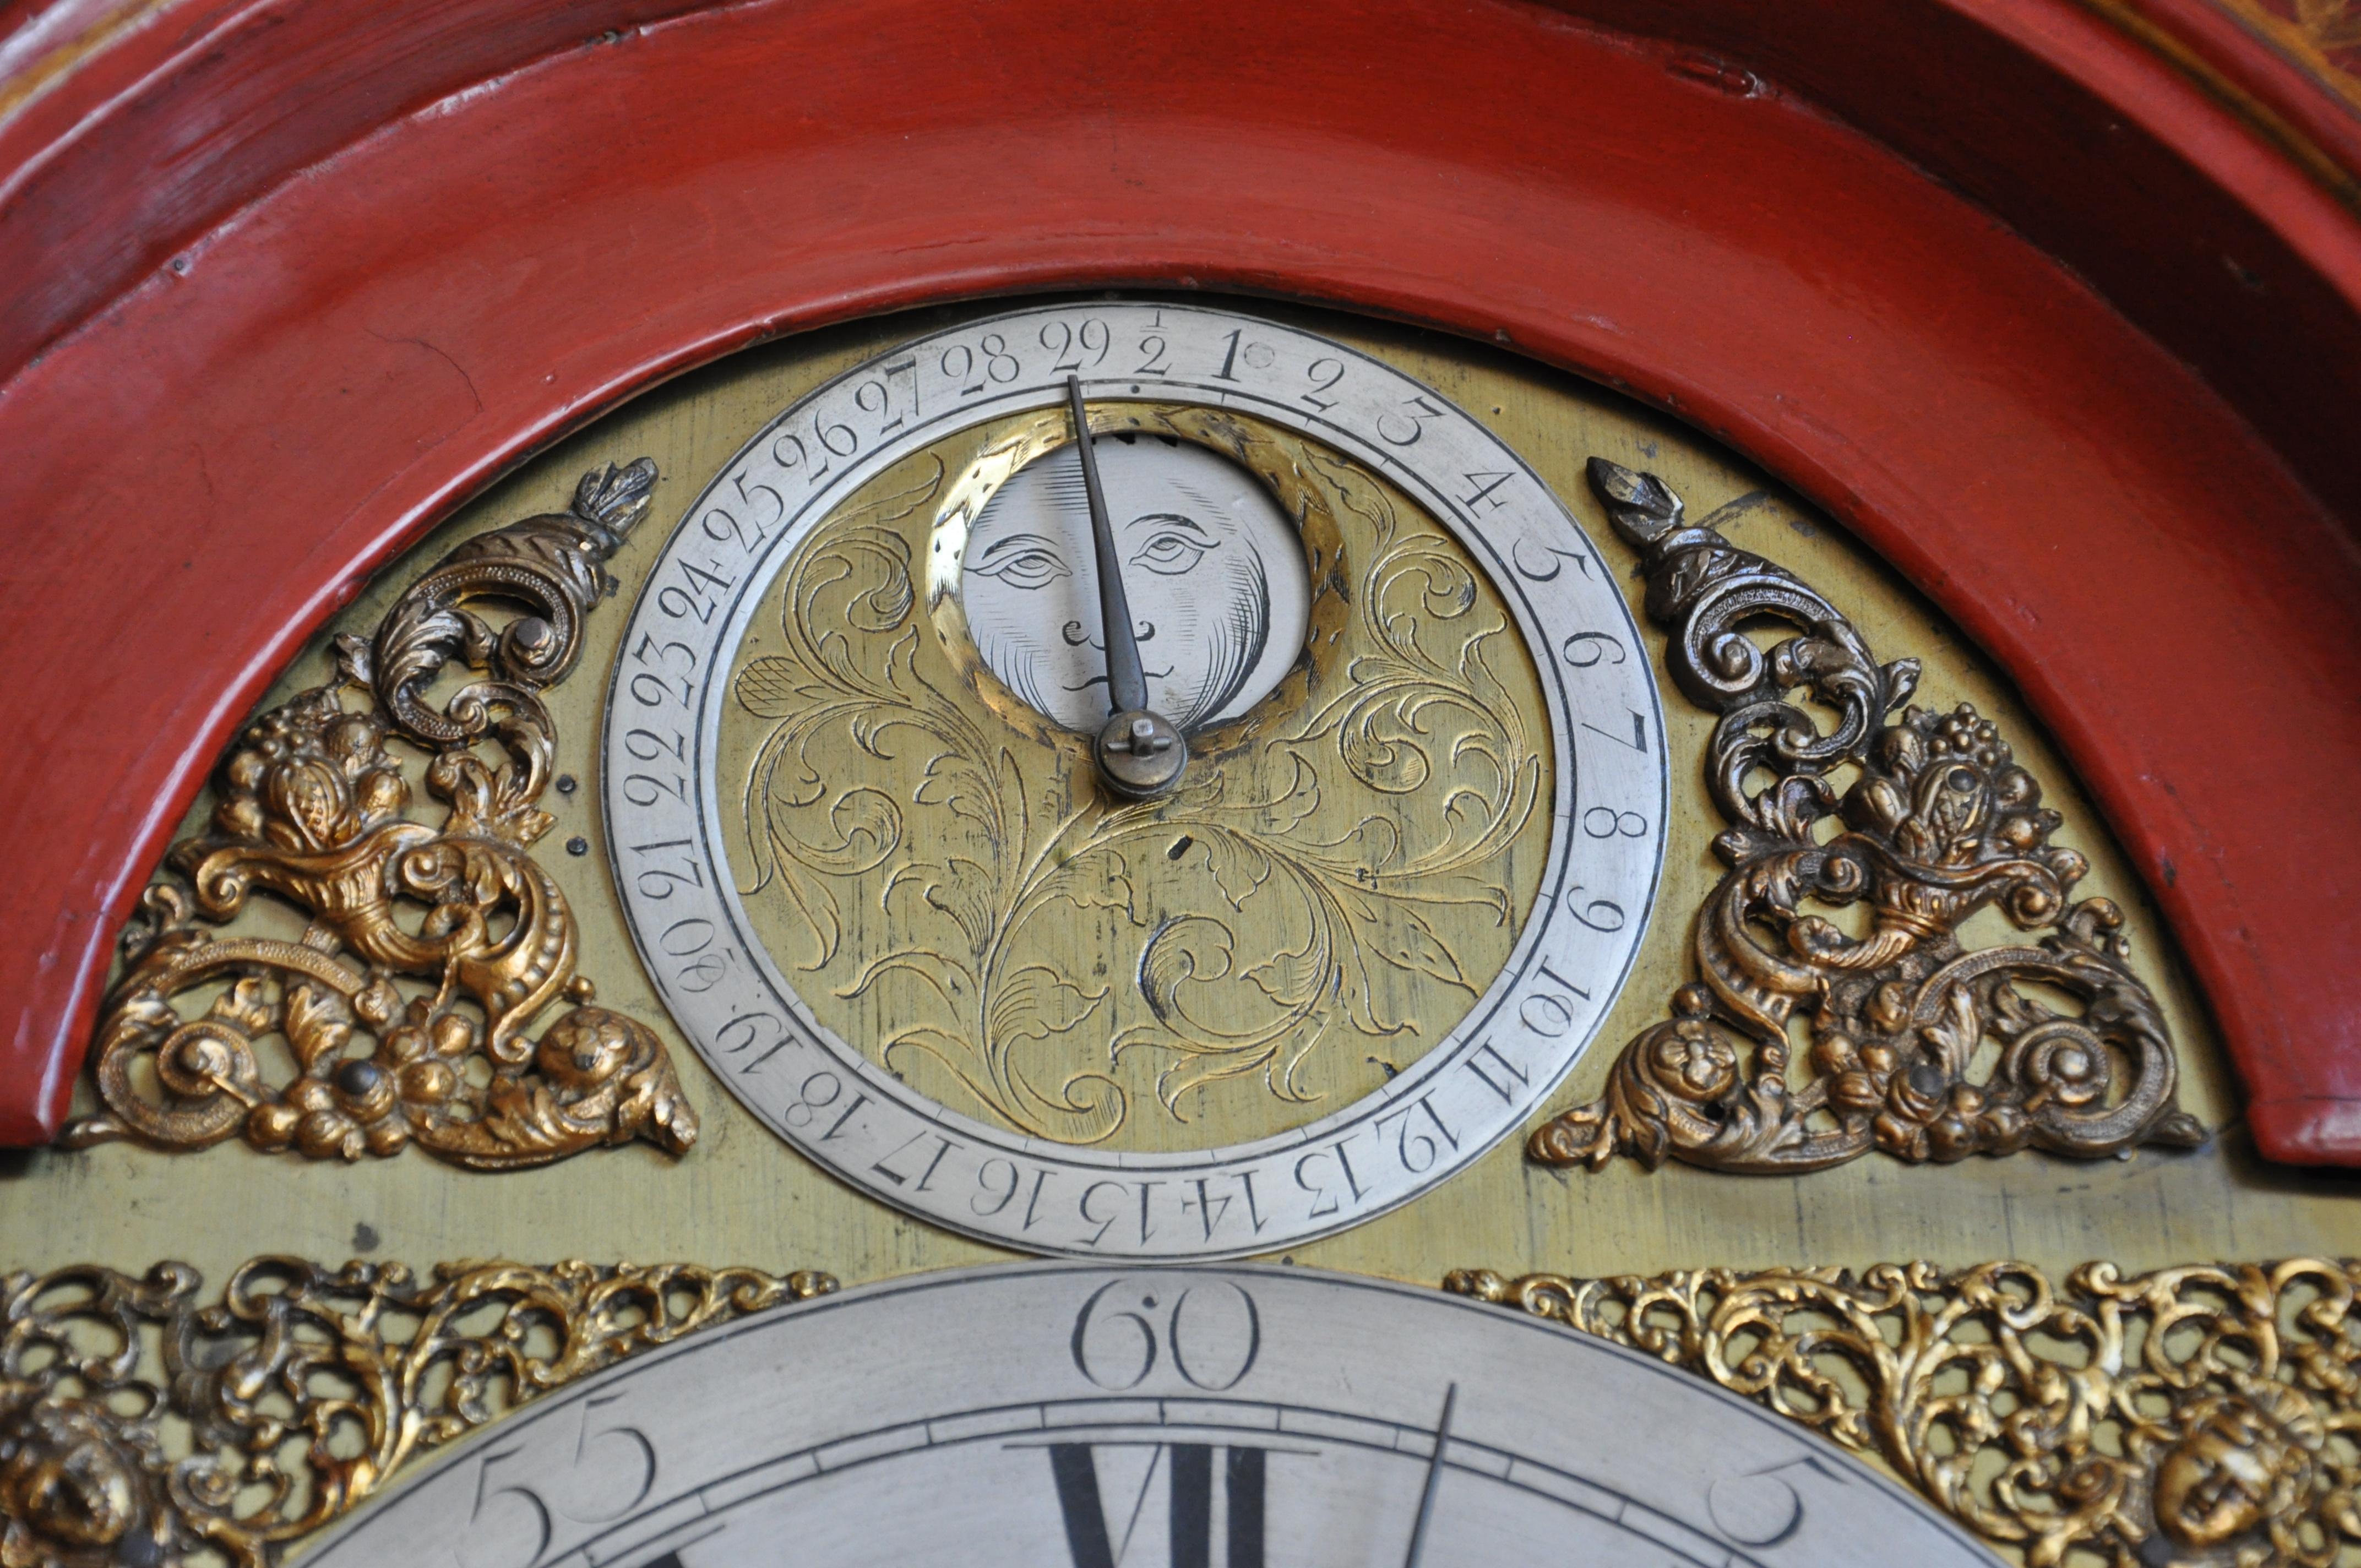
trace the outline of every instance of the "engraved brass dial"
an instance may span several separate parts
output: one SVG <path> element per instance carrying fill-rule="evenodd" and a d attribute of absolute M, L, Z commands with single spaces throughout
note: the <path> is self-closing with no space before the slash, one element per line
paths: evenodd
<path fill-rule="evenodd" d="M 903 459 L 819 526 L 794 556 L 772 607 L 740 644 L 720 727 L 720 774 L 744 784 L 733 867 L 756 931 L 823 1025 L 928 1098 L 1007 1130 L 1063 1144 L 1165 1153 L 1281 1134 L 1322 1108 L 1375 1091 L 1441 1039 L 1503 967 L 1536 892 L 1547 843 L 1551 762 L 1535 670 L 1498 595 L 1457 541 L 1397 493 L 1310 443 L 1228 411 L 1121 403 L 1102 408 L 1106 424 L 1151 444 L 1144 457 L 1180 456 L 1176 501 L 1229 466 L 1245 486 L 1266 483 L 1301 583 L 1319 584 L 1277 691 L 1226 723 L 1219 716 L 1263 651 L 1249 570 L 1230 568 L 1255 541 L 1223 516 L 1199 535 L 1180 514 L 1147 511 L 1135 555 L 1203 550 L 1172 592 L 1134 598 L 1164 701 L 1191 730 L 1189 769 L 1172 800 L 1145 810 L 1093 787 L 1087 748 L 1110 703 L 1072 663 L 1021 694 L 1000 679 L 967 614 L 978 574 L 970 516 L 991 522 L 1007 487 L 1073 450 L 1054 413 L 990 421 Z M 973 530 L 1056 587 L 1080 553 L 1031 516 L 1024 529 Z M 1186 589 L 1205 579 L 1214 629 L 1247 622 L 1235 651 L 1162 652 L 1155 632 L 1188 625 Z M 1016 624 L 1002 635 L 1003 663 L 1022 678 L 1032 663 Z"/>
<path fill-rule="evenodd" d="M 605 790 L 620 888 L 642 954 L 684 1029 L 741 1100 L 803 1150 L 870 1191 L 945 1223 L 1030 1250 L 1169 1257 L 1260 1251 L 1362 1220 L 1432 1185 L 1513 1128 L 1572 1063 L 1614 994 L 1647 912 L 1660 852 L 1665 773 L 1653 689 L 1622 602 L 1559 503 L 1479 426 L 1407 378 L 1309 334 L 1222 312 L 1104 303 L 1030 311 L 938 334 L 856 369 L 775 420 L 690 510 L 633 610 L 609 707 Z M 1174 764 L 1156 789 L 1128 789 L 1104 752 L 1134 726 Z M 1082 463 L 1074 409 L 1089 422 L 1093 462 Z"/>

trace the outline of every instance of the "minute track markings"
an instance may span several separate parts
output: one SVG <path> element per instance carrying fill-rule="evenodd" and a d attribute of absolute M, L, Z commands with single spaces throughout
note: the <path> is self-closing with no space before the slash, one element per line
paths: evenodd
<path fill-rule="evenodd" d="M 1367 1525 L 1347 1556 L 1279 1557 L 1286 1563 L 1394 1563 L 1414 1528 L 1414 1500 L 1443 1452 L 1452 1508 L 1433 1513 L 1427 1552 L 1466 1552 L 1455 1522 L 1473 1518 L 1525 1557 L 1620 1568 L 1746 1568 L 1990 1564 L 1989 1552 L 1905 1489 L 1771 1412 L 1642 1353 L 1472 1299 L 1366 1277 L 1294 1267 L 1016 1266 L 920 1275 L 735 1320 L 645 1352 L 505 1417 L 498 1438 L 425 1457 L 370 1508 L 305 1544 L 322 1568 L 528 1568 L 529 1529 L 486 1530 L 467 1519 L 489 1458 L 505 1454 L 494 1481 L 565 1499 L 624 1450 L 581 1442 L 583 1432 L 638 1432 L 660 1481 L 625 1517 L 602 1521 L 556 1515 L 560 1533 L 534 1563 L 652 1568 L 669 1555 L 693 1568 L 801 1560 L 816 1539 L 870 1541 L 866 1561 L 969 1561 L 976 1519 L 994 1517 L 1028 1565 L 1067 1561 L 1063 1524 L 1042 1447 L 1262 1449 L 1268 1541 L 1334 1540 L 1338 1526 Z M 1067 1343 L 1069 1321 L 1093 1298 L 1144 1289 L 1157 1298 L 1211 1288 L 1251 1295 L 1266 1341 L 1237 1394 L 1199 1393 L 1166 1361 L 1129 1392 L 1083 1390 Z M 1462 1396 L 1447 1423 L 1433 1420 L 1433 1373 L 1401 1366 L 1392 1348 L 1409 1343 L 1456 1372 Z M 1135 1531 L 1167 1532 L 1157 1497 L 1121 1493 L 1145 1506 Z M 781 1369 L 818 1373 L 782 1401 Z M 939 1518 L 972 1537 L 918 1538 Z M 880 1541 L 881 1523 L 906 1519 L 916 1532 Z M 914 1487 L 946 1507 L 911 1510 Z M 1208 1490 L 1225 1489 L 1217 1452 Z"/>
<path fill-rule="evenodd" d="M 1405 1442 L 1420 1438 L 1427 1450 L 1418 1469 L 1421 1488 L 1439 1477 L 1433 1429 L 1375 1419 L 1363 1410 L 1291 1403 L 1194 1400 L 1192 1405 L 1219 1404 L 1236 1416 L 1235 1422 L 1172 1420 L 1159 1398 L 1154 1420 L 1079 1419 L 1092 1402 L 1120 1408 L 1137 1402 L 1111 1398 L 975 1408 L 845 1434 L 817 1447 L 794 1451 L 661 1500 L 613 1523 L 609 1532 L 544 1561 L 549 1564 L 606 1561 L 603 1543 L 697 1501 L 697 1535 L 669 1542 L 664 1534 L 630 1541 L 619 1552 L 665 1547 L 646 1567 L 654 1568 L 699 1542 L 728 1534 L 730 1516 L 817 1481 L 868 1470 L 916 1454 L 976 1449 L 1080 1453 L 1104 1448 L 1196 1448 L 1261 1456 L 1263 1506 L 1286 1498 L 1284 1473 L 1274 1483 L 1271 1458 L 1316 1459 L 1331 1449 L 1389 1459 L 1421 1458 Z M 1726 1536 L 1712 1536 L 1635 1495 L 1515 1451 L 1446 1431 L 1451 1457 L 1440 1467 L 1478 1475 L 1494 1485 L 1562 1505 L 1631 1532 L 1688 1568 L 1773 1568 Z M 1072 1516 L 1053 1475 L 1048 1486 L 1064 1529 Z M 776 1483 L 749 1487 L 744 1482 L 765 1469 L 784 1473 Z M 1016 1430 L 994 1421 L 1020 1412 L 1030 1413 L 1033 1424 Z M 1780 1467 L 1812 1466 L 1817 1457 L 1807 1453 Z M 1133 1493 L 1133 1508 L 1143 1509 L 1148 1487 Z M 1674 1534 L 1697 1537 L 1696 1545 L 1675 1544 Z M 1096 1436 L 1060 1437 L 1062 1428 Z M 1075 1555 L 1076 1568 L 1099 1560 Z"/>

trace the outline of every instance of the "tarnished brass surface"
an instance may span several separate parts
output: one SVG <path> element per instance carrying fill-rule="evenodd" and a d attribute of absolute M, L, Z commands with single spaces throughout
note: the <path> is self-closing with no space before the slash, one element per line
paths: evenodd
<path fill-rule="evenodd" d="M 964 1113 L 1052 1141 L 1157 1150 L 1250 1141 L 1312 1120 L 1377 1087 L 1452 1029 L 1505 965 L 1538 886 L 1549 833 L 1549 725 L 1531 659 L 1493 586 L 1442 525 L 1356 465 L 1287 432 L 1230 411 L 1114 403 L 1094 411 L 1100 424 L 1209 446 L 1263 479 L 1302 529 L 1313 589 L 1310 646 L 1280 687 L 1242 717 L 1191 737 L 1188 772 L 1170 802 L 1141 806 L 1102 790 L 1083 736 L 1036 713 L 994 677 L 969 638 L 955 589 L 965 529 L 1001 481 L 1071 434 L 1062 412 L 995 420 L 895 465 L 802 544 L 740 652 L 720 740 L 725 777 L 742 780 L 743 870 L 758 928 L 824 1025 L 930 1097 Z"/>
<path fill-rule="evenodd" d="M 1675 993 L 1673 1020 L 1650 1026 L 1623 1050 L 1604 1098 L 1561 1114 L 1531 1135 L 1532 1157 L 1547 1164 L 1603 1166 L 1619 1153 L 1744 1173 L 1824 1169 L 1875 1148 L 1914 1162 L 2013 1153 L 2029 1146 L 2089 1158 L 2149 1143 L 2195 1146 L 2205 1130 L 2177 1105 L 2178 1062 L 2157 1000 L 2127 966 L 2123 912 L 2108 899 L 2070 900 L 2089 861 L 2049 839 L 2062 821 L 1992 721 L 1963 702 L 1947 715 L 1905 706 L 1922 674 L 1916 658 L 1880 664 L 1844 615 L 1796 576 L 1683 519 L 1683 502 L 1655 477 L 1594 457 L 1588 477 L 1619 535 L 1642 554 L 1649 616 L 1668 628 L 1668 672 L 1691 700 L 1719 716 L 1705 759 L 1708 785 L 1729 828 L 1712 841 L 1730 870 L 1695 919 L 1697 980 Z M 1990 907 L 2040 944 L 1964 949 L 1958 927 Z M 1791 1083 L 1789 1026 L 1799 1013 L 1810 1028 L 1810 1080 Z M 1742 629 L 1769 620 L 1799 629 L 1765 652 Z M 1847 935 L 1828 916 L 1856 904 L 1872 912 L 1866 934 Z M 2069 996 L 2081 1011 L 2061 1014 L 2038 998 L 2037 988 Z M 1836 716 L 1825 734 L 1801 700 Z"/>
<path fill-rule="evenodd" d="M 0 1278 L 0 1564 L 7 1568 L 159 1568 L 191 1560 L 261 1568 L 287 1545 L 347 1512 L 412 1457 L 478 1429 L 518 1405 L 641 1350 L 756 1310 L 834 1290 L 831 1276 L 688 1266 L 444 1265 L 422 1282 L 401 1266 L 354 1263 L 335 1270 L 288 1257 L 258 1257 L 235 1270 L 215 1300 L 201 1299 L 202 1276 L 185 1264 L 160 1263 L 138 1277 L 92 1264 Z"/>
<path fill-rule="evenodd" d="M 298 694 L 256 718 L 219 766 L 209 829 L 175 845 L 125 943 L 128 967 L 111 992 L 97 1031 L 93 1073 L 106 1110 L 67 1129 L 70 1147 L 129 1137 L 163 1149 L 195 1149 L 241 1134 L 255 1148 L 352 1160 L 418 1146 L 478 1170 L 531 1166 L 642 1135 L 678 1154 L 695 1141 L 697 1124 L 657 1034 L 623 1013 L 576 1004 L 534 1041 L 523 1033 L 554 1001 L 589 1002 L 594 989 L 577 971 L 578 931 L 565 894 L 528 850 L 554 822 L 539 803 L 550 781 L 556 729 L 539 693 L 565 679 L 581 657 L 583 620 L 614 585 L 601 565 L 646 511 L 655 466 L 646 460 L 585 475 L 569 511 L 529 518 L 465 542 L 408 588 L 369 641 L 349 634 L 336 640 L 337 679 Z M 215 934 L 262 893 L 286 902 L 309 920 L 296 938 Z M 439 828 L 411 819 L 412 787 L 392 740 L 426 753 L 425 788 L 449 807 Z M 434 708 L 427 693 L 453 659 L 486 674 Z M 281 1039 L 299 1070 L 280 1089 L 268 1082 L 262 1043 Z M 526 609 L 498 629 L 467 607 L 489 600 Z M 346 688 L 370 690 L 372 707 L 348 711 Z M 489 741 L 506 754 L 497 772 L 476 749 Z M 196 1017 L 174 1004 L 211 1000 Z"/>
<path fill-rule="evenodd" d="M 1869 1268 L 1710 1269 L 1605 1278 L 1458 1270 L 1445 1288 L 1518 1307 L 1687 1367 L 1894 1469 L 1949 1514 L 2036 1567 L 2106 1563 L 2121 1568 L 2327 1566 L 2360 1552 L 2361 1422 L 2361 1263 L 2299 1259 L 2274 1264 L 2181 1266 L 2127 1276 L 2107 1262 L 2085 1264 L 2059 1283 L 2024 1263 L 1991 1263 L 1950 1271 L 1929 1263 Z"/>

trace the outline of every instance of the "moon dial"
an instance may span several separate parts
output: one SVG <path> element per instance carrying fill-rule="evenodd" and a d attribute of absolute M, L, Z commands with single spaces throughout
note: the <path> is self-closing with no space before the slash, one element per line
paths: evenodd
<path fill-rule="evenodd" d="M 1534 1113 L 1598 1029 L 1633 957 L 1660 868 L 1667 774 L 1650 662 L 1609 572 L 1558 499 L 1485 428 L 1402 373 L 1317 335 L 1226 311 L 1102 302 L 1027 310 L 916 340 L 836 379 L 779 415 L 705 491 L 672 535 L 632 612 L 609 702 L 602 787 L 618 882 L 638 948 L 676 1021 L 726 1084 L 779 1135 L 859 1188 L 941 1224 L 1035 1253 L 1149 1258 L 1226 1256 L 1278 1249 L 1378 1214 L 1459 1169 Z"/>

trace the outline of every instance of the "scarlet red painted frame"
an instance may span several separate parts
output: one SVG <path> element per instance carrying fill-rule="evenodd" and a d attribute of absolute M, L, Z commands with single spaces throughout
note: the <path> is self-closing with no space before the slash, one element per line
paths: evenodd
<path fill-rule="evenodd" d="M 1691 419 L 1809 493 L 1922 586 L 2015 674 L 2141 861 L 2196 966 L 2252 1093 L 2250 1121 L 2274 1157 L 2361 1164 L 2361 848 L 2345 805 L 2361 756 L 2361 468 L 2337 442 L 2361 391 L 2361 228 L 2353 211 L 2178 70 L 2070 0 L 1855 0 L 1806 6 L 1592 5 L 1641 37 L 1515 0 L 1093 5 L 1077 0 L 772 0 L 704 9 L 686 1 L 66 0 L 42 24 L 93 41 L 0 125 L 0 795 L 13 814 L 0 937 L 0 1139 L 37 1140 L 58 1125 L 116 928 L 225 734 L 302 640 L 368 573 L 506 465 L 651 381 L 764 335 L 935 298 L 1122 283 L 1276 291 L 1427 321 L 1607 379 Z"/>

